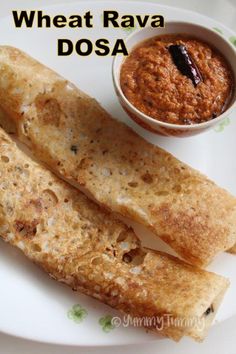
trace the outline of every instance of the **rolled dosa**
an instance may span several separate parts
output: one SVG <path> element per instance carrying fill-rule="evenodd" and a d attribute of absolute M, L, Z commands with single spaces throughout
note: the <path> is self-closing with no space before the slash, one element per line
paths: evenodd
<path fill-rule="evenodd" d="M 2 45 L 0 49 L 0 106 L 14 122 L 19 139 L 29 147 L 35 155 L 69 182 L 78 187 L 82 186 L 101 204 L 107 208 L 139 222 L 147 227 L 168 244 L 185 260 L 197 266 L 205 266 L 212 261 L 215 255 L 233 246 L 236 241 L 236 199 L 209 179 L 158 147 L 147 142 L 122 123 L 115 120 L 93 99 L 51 70 L 17 49 Z"/>
<path fill-rule="evenodd" d="M 41 266 L 52 277 L 109 305 L 140 320 L 147 318 L 142 324 L 149 328 L 178 341 L 184 334 L 199 340 L 204 338 L 225 292 L 229 284 L 228 280 L 215 274 L 198 269 L 166 254 L 142 248 L 134 232 L 96 204 L 89 200 L 86 196 L 58 178 L 44 167 L 33 161 L 23 153 L 2 129 L 0 129 L 0 234 L 3 239 L 22 250 L 31 260 Z M 172 321 L 162 321 L 167 314 Z"/>

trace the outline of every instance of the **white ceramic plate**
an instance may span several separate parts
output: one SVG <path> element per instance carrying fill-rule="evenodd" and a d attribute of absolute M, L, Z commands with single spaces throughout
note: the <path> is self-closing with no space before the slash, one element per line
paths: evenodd
<path fill-rule="evenodd" d="M 57 57 L 56 48 L 57 38 L 69 38 L 74 41 L 81 38 L 95 39 L 105 37 L 114 43 L 115 38 L 122 38 L 127 35 L 127 31 L 120 29 L 106 29 L 102 27 L 101 17 L 103 10 L 112 9 L 116 10 L 121 14 L 163 14 L 166 20 L 188 20 L 221 30 L 225 37 L 233 39 L 234 33 L 209 18 L 190 12 L 145 2 L 86 2 L 58 5 L 45 8 L 45 13 L 56 15 L 61 13 L 67 15 L 85 12 L 91 10 L 95 18 L 95 29 L 18 29 L 14 28 L 12 17 L 5 18 L 0 21 L 1 31 L 1 44 L 7 44 L 19 47 L 72 81 L 85 91 L 99 100 L 105 108 L 115 116 L 123 120 L 139 133 L 153 143 L 159 144 L 179 158 L 201 171 L 236 195 L 236 161 L 235 157 L 236 145 L 235 133 L 236 129 L 236 122 L 232 116 L 214 130 L 195 137 L 180 139 L 160 137 L 155 136 L 143 130 L 130 121 L 119 105 L 112 86 L 111 67 L 112 57 L 99 57 L 95 55 L 82 58 L 74 54 L 68 57 Z M 20 252 L 1 241 L 0 246 L 0 331 L 22 337 L 45 342 L 84 346 L 114 345 L 134 343 L 161 339 L 153 334 L 148 334 L 141 328 L 124 327 L 114 328 L 110 325 L 110 316 L 118 315 L 112 309 L 94 300 L 80 294 L 72 292 L 67 286 L 56 283 L 23 256 Z M 236 257 L 228 254 L 221 254 L 209 268 L 230 278 L 231 286 L 217 315 L 216 321 L 222 321 L 236 314 L 235 294 L 236 290 Z M 133 225 L 137 232 L 147 245 L 169 250 L 159 242 L 150 234 L 137 225 Z"/>

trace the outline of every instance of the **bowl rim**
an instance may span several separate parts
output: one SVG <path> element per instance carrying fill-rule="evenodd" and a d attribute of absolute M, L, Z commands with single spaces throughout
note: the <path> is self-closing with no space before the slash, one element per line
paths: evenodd
<path fill-rule="evenodd" d="M 118 91 L 118 94 L 133 113 L 139 116 L 139 118 L 148 123 L 148 122 L 155 125 L 170 129 L 187 130 L 194 130 L 207 128 L 218 123 L 219 121 L 223 120 L 233 111 L 236 106 L 236 68 L 234 74 L 234 91 L 231 105 L 223 112 L 217 117 L 208 121 L 200 123 L 196 123 L 189 125 L 183 125 L 164 122 L 151 117 L 142 112 L 138 109 L 127 99 L 122 90 L 120 84 L 120 76 L 116 72 L 116 67 L 118 59 L 120 59 L 120 56 L 115 56 L 112 63 L 112 77 L 116 92 Z M 236 51 L 232 43 L 225 38 L 222 34 L 218 32 L 213 29 L 207 27 L 190 21 L 183 21 L 172 20 L 168 21 L 165 21 L 165 27 L 169 24 L 184 25 L 188 25 L 198 27 L 203 29 L 213 34 L 225 43 L 231 50 L 234 54 L 236 60 Z M 128 42 L 132 37 L 145 30 L 150 29 L 155 29 L 149 26 L 143 28 L 135 30 L 124 39 L 125 42 Z M 232 67 L 231 62 L 232 64 L 233 60 L 227 60 L 231 68 Z M 121 66 L 125 59 L 125 57 L 119 64 L 118 69 Z M 138 41 L 133 47 L 139 43 Z M 222 54 L 221 50 L 217 48 Z M 148 37 L 152 39 L 152 36 Z"/>

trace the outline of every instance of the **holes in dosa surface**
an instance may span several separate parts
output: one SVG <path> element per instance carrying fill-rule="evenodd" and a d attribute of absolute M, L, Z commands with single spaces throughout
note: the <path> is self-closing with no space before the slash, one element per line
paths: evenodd
<path fill-rule="evenodd" d="M 181 185 L 176 184 L 178 185 L 174 185 L 173 190 L 174 192 L 179 193 L 180 193 L 182 189 Z"/>
<path fill-rule="evenodd" d="M 31 250 L 34 252 L 41 252 L 42 250 L 40 245 L 36 243 L 32 243 L 31 246 Z"/>
<path fill-rule="evenodd" d="M 143 249 L 137 248 L 135 249 L 133 249 L 128 252 L 124 254 L 122 260 L 126 263 L 131 263 L 133 265 L 139 265 L 143 264 L 144 260 L 145 257 L 147 253 L 142 250 Z"/>
<path fill-rule="evenodd" d="M 21 237 L 32 237 L 36 235 L 37 231 L 38 220 L 27 221 L 23 220 L 16 220 L 14 226 L 15 226 L 15 230 L 19 233 Z"/>
<path fill-rule="evenodd" d="M 57 205 L 58 201 L 58 199 L 55 193 L 50 189 L 45 189 L 42 193 L 41 197 L 43 201 L 44 206 L 47 208 L 51 207 L 55 207 Z"/>
<path fill-rule="evenodd" d="M 147 172 L 141 176 L 141 178 L 145 183 L 149 184 L 153 183 L 153 178 L 151 174 Z"/>
<path fill-rule="evenodd" d="M 134 181 L 132 181 L 128 183 L 129 186 L 133 188 L 136 188 L 138 185 L 138 183 Z"/>
<path fill-rule="evenodd" d="M 212 303 L 211 306 L 207 308 L 207 309 L 204 313 L 204 314 L 202 315 L 207 316 L 212 313 L 214 313 L 214 308 Z"/>
<path fill-rule="evenodd" d="M 1 156 L 1 161 L 5 163 L 8 163 L 9 161 L 9 157 L 4 155 Z"/>
<path fill-rule="evenodd" d="M 168 193 L 170 192 L 166 191 L 162 190 L 164 191 L 160 190 L 162 191 L 157 191 L 155 194 L 158 196 L 167 196 L 170 194 Z"/>
<path fill-rule="evenodd" d="M 100 265 L 102 262 L 102 258 L 98 256 L 99 257 L 96 257 L 91 260 L 91 264 L 94 265 Z"/>
<path fill-rule="evenodd" d="M 28 134 L 28 130 L 29 124 L 28 123 L 24 123 L 22 126 L 22 128 L 24 135 L 27 135 Z"/>

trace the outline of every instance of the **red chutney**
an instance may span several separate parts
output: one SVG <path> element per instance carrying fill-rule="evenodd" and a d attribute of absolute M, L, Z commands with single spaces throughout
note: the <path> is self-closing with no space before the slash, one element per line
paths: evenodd
<path fill-rule="evenodd" d="M 227 107 L 232 95 L 234 83 L 231 70 L 225 58 L 215 49 L 208 44 L 198 39 L 182 34 L 172 34 L 154 37 L 143 42 L 132 50 L 130 54 L 125 60 L 121 68 L 120 81 L 122 90 L 127 99 L 140 111 L 153 118 L 168 123 L 186 125 L 200 123 L 213 119 L 220 115 Z M 202 81 L 195 85 L 193 84 L 192 80 L 181 72 L 174 62 L 169 49 L 170 45 L 179 45 L 184 46 L 201 74 Z"/>

